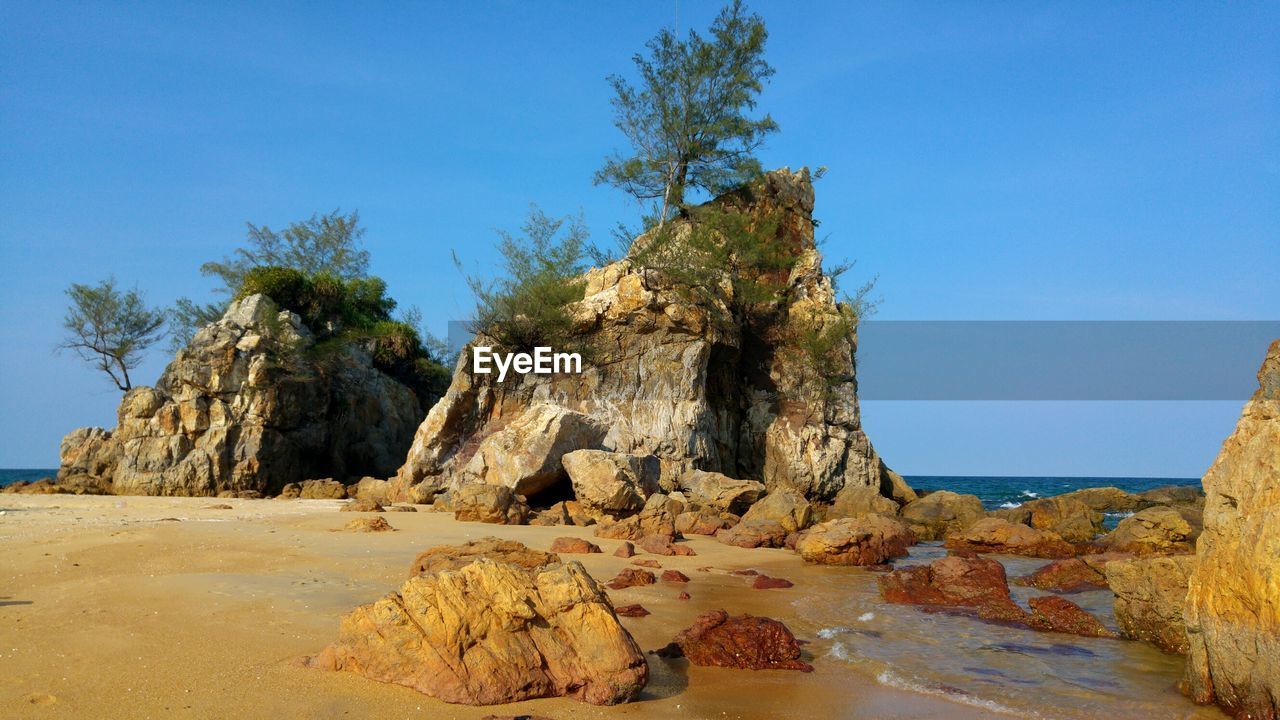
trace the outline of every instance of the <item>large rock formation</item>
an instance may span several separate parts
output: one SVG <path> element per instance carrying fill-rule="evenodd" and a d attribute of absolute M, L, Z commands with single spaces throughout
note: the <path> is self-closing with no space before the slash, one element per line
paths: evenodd
<path fill-rule="evenodd" d="M 1167 652 L 1185 654 L 1188 648 L 1183 612 L 1187 592 L 1188 580 L 1194 560 L 1189 554 L 1179 556 L 1137 558 L 1110 562 L 1105 566 L 1106 580 L 1116 596 L 1114 608 L 1116 620 L 1124 637 L 1149 641 Z"/>
<path fill-rule="evenodd" d="M 1243 716 L 1260 719 L 1280 717 L 1280 340 L 1272 343 L 1258 376 L 1260 387 L 1246 405 L 1234 431 L 1202 480 L 1206 494 L 1203 531 L 1198 540 L 1196 562 L 1190 580 L 1185 612 L 1189 645 L 1187 680 L 1193 698 L 1200 702 L 1214 701 Z"/>
<path fill-rule="evenodd" d="M 286 484 L 319 477 L 354 477 L 393 474 L 409 443 L 422 411 L 416 395 L 407 387 L 374 368 L 368 355 L 351 344 L 317 350 L 312 334 L 294 313 L 279 310 L 268 297 L 256 294 L 233 303 L 220 320 L 202 329 L 168 366 L 154 387 L 136 387 L 124 396 L 118 411 L 118 427 L 110 433 L 99 429 L 78 429 L 63 439 L 60 478 L 69 484 L 95 483 L 118 494 L 183 495 L 215 495 L 221 492 L 278 493 Z"/>
<path fill-rule="evenodd" d="M 620 624 L 606 595 L 577 561 L 534 570 L 481 557 L 459 568 L 414 575 L 397 591 L 372 604 L 359 607 L 343 618 L 338 639 L 309 662 L 315 668 L 352 671 L 378 681 L 403 685 L 448 702 L 481 705 L 507 703 L 534 698 L 568 696 L 596 705 L 625 702 L 646 685 L 649 667 L 633 639 Z"/>
<path fill-rule="evenodd" d="M 591 349 L 580 374 L 498 376 L 472 372 L 469 348 L 462 353 L 449 390 L 423 422 L 395 482 L 401 497 L 420 482 L 445 489 L 476 481 L 509 486 L 523 493 L 562 492 L 568 479 L 560 461 L 565 454 L 587 448 L 661 459 L 665 476 L 704 479 L 684 471 L 700 470 L 763 483 L 767 489 L 791 487 L 808 497 L 829 500 L 846 485 L 874 486 L 890 496 L 910 499 L 912 491 L 884 466 L 861 428 L 854 373 L 852 339 L 838 346 L 835 376 L 816 380 L 797 345 L 800 324 L 831 324 L 840 319 L 836 295 L 814 243 L 813 191 L 808 172 L 780 170 L 712 202 L 716 207 L 742 213 L 751 220 L 776 220 L 776 237 L 796 261 L 775 300 L 752 304 L 750 311 L 733 310 L 732 284 L 691 292 L 656 270 L 640 267 L 629 257 L 587 273 L 584 299 L 572 306 L 576 335 Z M 514 447 L 513 437 L 528 427 L 550 427 L 556 432 L 505 461 L 490 449 Z M 677 232 L 686 221 L 676 219 Z"/>

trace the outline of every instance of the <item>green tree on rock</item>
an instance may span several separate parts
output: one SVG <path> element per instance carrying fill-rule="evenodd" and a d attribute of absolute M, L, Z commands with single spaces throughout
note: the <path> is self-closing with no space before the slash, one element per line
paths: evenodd
<path fill-rule="evenodd" d="M 638 86 L 615 74 L 608 79 L 614 90 L 615 123 L 632 145 L 631 154 L 613 154 L 595 176 L 595 183 L 616 186 L 643 202 L 656 205 L 650 224 L 660 226 L 684 208 L 688 190 L 699 189 L 714 195 L 747 182 L 762 170 L 754 155 L 769 134 L 779 129 L 771 117 L 749 118 L 765 81 L 775 72 L 763 57 L 768 33 L 760 16 L 747 13 L 741 0 L 736 0 L 719 13 L 707 38 L 692 30 L 684 40 L 665 28 L 647 44 L 648 55 L 636 54 L 633 59 L 640 78 Z"/>
<path fill-rule="evenodd" d="M 66 292 L 71 301 L 63 322 L 67 335 L 64 341 L 58 346 L 60 350 L 72 350 L 108 376 L 121 391 L 128 392 L 132 387 L 129 371 L 141 364 L 145 351 L 164 337 L 166 317 L 162 310 L 147 307 L 144 298 L 135 288 L 124 293 L 118 289 L 114 278 L 109 278 L 95 285 L 73 283 Z"/>

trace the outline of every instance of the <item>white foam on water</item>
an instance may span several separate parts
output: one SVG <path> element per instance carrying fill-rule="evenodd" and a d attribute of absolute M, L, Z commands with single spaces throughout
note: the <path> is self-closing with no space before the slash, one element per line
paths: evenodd
<path fill-rule="evenodd" d="M 1018 711 L 990 700 L 985 700 L 974 696 L 948 692 L 939 688 L 931 688 L 905 679 L 889 670 L 884 670 L 877 675 L 877 681 L 883 685 L 898 689 L 941 698 L 960 704 L 984 709 L 996 713 L 1020 717 L 1041 717 L 1038 713 L 1027 711 Z"/>
<path fill-rule="evenodd" d="M 839 626 L 821 629 L 817 632 L 817 636 L 822 639 L 831 639 L 839 635 L 849 632 L 851 629 L 847 627 Z"/>
<path fill-rule="evenodd" d="M 1009 502 L 1002 503 L 999 507 L 1008 509 L 1021 507 L 1021 503 L 1017 503 L 1009 501 Z"/>
<path fill-rule="evenodd" d="M 828 651 L 828 655 L 840 661 L 850 661 L 851 659 L 847 650 L 843 643 L 836 641 Z"/>
<path fill-rule="evenodd" d="M 1038 498 L 1039 494 L 1035 492 L 1027 490 L 1023 490 L 1022 495 L 1027 497 L 1034 498 Z"/>
<path fill-rule="evenodd" d="M 875 612 L 867 612 L 860 615 L 857 619 L 860 622 L 869 622 L 875 618 Z"/>

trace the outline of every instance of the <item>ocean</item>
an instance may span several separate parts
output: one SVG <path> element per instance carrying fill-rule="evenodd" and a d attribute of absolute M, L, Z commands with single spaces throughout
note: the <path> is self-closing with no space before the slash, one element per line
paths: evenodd
<path fill-rule="evenodd" d="M 978 495 L 987 509 L 1010 507 L 1032 499 L 1065 493 L 1081 488 L 1111 486 L 1135 493 L 1170 485 L 1199 485 L 1200 478 L 1068 477 L 970 476 L 935 476 L 915 475 L 905 477 L 912 488 L 927 490 L 950 490 L 957 493 Z M 34 481 L 42 478 L 56 476 L 57 469 L 0 469 L 0 487 L 21 480 Z"/>

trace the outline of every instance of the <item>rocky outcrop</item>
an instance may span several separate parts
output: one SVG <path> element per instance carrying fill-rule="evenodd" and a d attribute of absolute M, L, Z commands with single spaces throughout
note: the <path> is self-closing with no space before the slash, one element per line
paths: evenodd
<path fill-rule="evenodd" d="M 1029 526 L 993 517 L 978 521 L 965 530 L 947 537 L 944 546 L 951 549 L 984 553 L 995 553 L 1045 558 L 1066 558 L 1076 554 L 1075 546 L 1065 541 L 1054 532 L 1034 529 Z"/>
<path fill-rule="evenodd" d="M 712 202 L 716 208 L 741 214 L 761 227 L 769 227 L 794 264 L 775 299 L 756 303 L 735 302 L 732 283 L 691 289 L 629 257 L 586 273 L 584 299 L 571 306 L 575 336 L 592 349 L 579 374 L 509 376 L 499 383 L 495 374 L 474 373 L 468 348 L 462 354 L 447 393 L 423 421 L 395 482 L 399 495 L 421 483 L 445 489 L 476 481 L 499 482 L 531 495 L 568 481 L 555 466 L 564 453 L 585 448 L 658 458 L 673 471 L 694 469 L 762 483 L 765 489 L 792 488 L 811 499 L 830 500 L 846 485 L 880 488 L 885 495 L 910 499 L 911 489 L 884 466 L 862 429 L 857 398 L 852 337 L 836 346 L 828 378 L 816 378 L 799 343 L 804 330 L 841 322 L 836 295 L 814 243 L 813 191 L 808 172 L 780 170 Z M 526 423 L 527 413 L 540 406 L 537 417 L 583 417 L 605 432 L 598 438 L 580 422 L 571 442 L 556 441 L 550 452 L 540 449 L 519 470 L 505 470 L 502 450 L 523 453 L 508 428 Z M 740 514 L 754 498 L 724 509 Z M 687 220 L 675 220 L 672 232 L 687 232 Z"/>
<path fill-rule="evenodd" d="M 813 515 L 811 504 L 799 492 L 789 488 L 780 488 L 754 504 L 742 516 L 741 523 L 760 522 L 774 523 L 782 527 L 786 534 L 805 529 L 810 525 Z"/>
<path fill-rule="evenodd" d="M 906 526 L 896 520 L 876 515 L 869 515 L 857 518 L 844 518 L 828 521 L 815 526 L 801 534 L 795 543 L 795 550 L 805 561 L 819 564 L 840 565 L 879 565 L 898 557 L 906 557 L 908 549 L 915 541 L 914 535 Z"/>
<path fill-rule="evenodd" d="M 800 659 L 802 653 L 799 643 L 789 629 L 777 620 L 749 615 L 733 616 L 722 610 L 714 610 L 699 616 L 692 626 L 680 632 L 670 644 L 656 653 L 663 657 L 685 657 L 694 665 L 758 670 L 767 669 L 788 669 L 812 672 L 812 666 Z"/>
<path fill-rule="evenodd" d="M 509 424 L 484 437 L 462 471 L 462 482 L 505 486 L 519 494 L 528 496 L 549 488 L 567 477 L 562 461 L 564 454 L 577 450 L 599 447 L 606 431 L 603 426 L 584 414 L 547 403 L 537 403 L 513 418 Z"/>
<path fill-rule="evenodd" d="M 557 537 L 552 543 L 549 549 L 550 553 L 581 554 L 593 554 L 602 552 L 601 548 L 597 545 L 581 538 L 571 537 Z"/>
<path fill-rule="evenodd" d="M 682 475 L 679 481 L 679 486 L 684 494 L 693 502 L 700 506 L 707 507 L 720 512 L 728 512 L 741 515 L 756 503 L 765 493 L 765 485 L 756 481 L 735 479 L 720 473 L 696 470 L 692 470 Z"/>
<path fill-rule="evenodd" d="M 504 486 L 479 484 L 481 485 L 468 485 L 451 492 L 446 506 L 452 510 L 457 521 L 516 525 L 525 524 L 529 514 L 529 509 L 522 499 L 510 489 Z"/>
<path fill-rule="evenodd" d="M 378 681 L 402 685 L 453 704 L 488 705 L 545 697 L 571 697 L 600 706 L 628 701 L 647 684 L 649 670 L 643 654 L 618 620 L 608 598 L 577 561 L 533 572 L 482 557 L 458 569 L 414 575 L 397 591 L 372 604 L 358 607 L 342 619 L 338 640 L 308 662 L 313 667 L 354 672 Z"/>
<path fill-rule="evenodd" d="M 125 395 L 119 407 L 117 428 L 109 433 L 96 429 L 76 429 L 63 440 L 61 476 L 69 482 L 93 482 L 118 494 L 215 496 L 221 492 L 276 494 L 287 484 L 317 477 L 387 476 L 394 473 L 410 444 L 422 411 L 414 391 L 374 368 L 370 356 L 351 344 L 329 349 L 322 358 L 314 351 L 314 338 L 295 313 L 280 311 L 268 297 L 256 294 L 233 303 L 220 320 L 200 330 L 168 366 L 154 387 L 136 387 Z"/>
<path fill-rule="evenodd" d="M 1100 544 L 1111 551 L 1139 554 L 1168 554 L 1189 553 L 1194 550 L 1194 543 L 1200 532 L 1197 519 L 1192 513 L 1161 505 L 1157 505 L 1140 511 L 1122 520 L 1115 529 L 1100 539 Z"/>
<path fill-rule="evenodd" d="M 659 535 L 678 536 L 675 519 L 668 496 L 661 494 L 653 494 L 647 501 L 643 510 L 638 514 L 616 521 L 606 516 L 596 525 L 594 533 L 597 537 L 638 541 L 647 536 Z"/>
<path fill-rule="evenodd" d="M 962 531 L 987 515 L 978 496 L 958 494 L 950 491 L 938 490 L 907 504 L 901 508 L 901 518 L 912 530 L 919 540 L 941 540 L 950 534 Z"/>
<path fill-rule="evenodd" d="M 1117 511 L 1133 511 L 1143 506 L 1147 503 L 1139 496 L 1117 488 L 1108 486 L 1104 487 L 1086 488 L 1070 492 L 1056 497 L 1062 499 L 1082 502 L 1093 510 L 1100 512 Z"/>
<path fill-rule="evenodd" d="M 1202 480 L 1205 493 L 1204 528 L 1197 544 L 1195 566 L 1190 578 L 1185 613 L 1189 643 L 1187 681 L 1192 697 L 1199 702 L 1215 701 L 1238 715 L 1254 718 L 1280 718 L 1280 339 L 1271 345 L 1258 376 L 1259 388 L 1245 407 L 1234 431 Z"/>
<path fill-rule="evenodd" d="M 1106 565 L 1107 583 L 1116 595 L 1114 611 L 1122 636 L 1151 642 L 1167 652 L 1185 654 L 1188 648 L 1187 636 L 1183 613 L 1187 592 L 1188 580 L 1195 559 L 1189 555 L 1167 557 L 1142 558 L 1114 561 Z"/>

